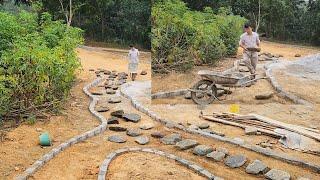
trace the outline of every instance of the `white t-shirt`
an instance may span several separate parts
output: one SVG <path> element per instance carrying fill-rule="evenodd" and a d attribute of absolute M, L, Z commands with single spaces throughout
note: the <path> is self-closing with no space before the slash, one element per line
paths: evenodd
<path fill-rule="evenodd" d="M 254 48 L 258 47 L 258 45 L 260 42 L 259 36 L 256 32 L 252 32 L 252 34 L 250 35 L 246 33 L 245 33 L 240 36 L 240 40 L 239 45 L 243 44 L 245 47 L 250 48 Z"/>
<path fill-rule="evenodd" d="M 138 57 L 140 53 L 139 53 L 138 49 L 132 48 L 134 49 L 130 49 L 129 52 L 128 56 L 129 62 L 130 63 L 139 63 L 139 58 Z"/>

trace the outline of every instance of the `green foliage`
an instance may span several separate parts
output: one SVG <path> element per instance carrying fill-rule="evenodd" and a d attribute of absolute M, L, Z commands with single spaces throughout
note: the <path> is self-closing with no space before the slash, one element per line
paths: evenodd
<path fill-rule="evenodd" d="M 0 116 L 10 116 L 12 112 L 22 112 L 26 113 L 35 109 L 48 108 L 63 100 L 68 94 L 75 77 L 76 70 L 80 65 L 76 55 L 75 48 L 83 42 L 82 35 L 82 30 L 72 27 L 68 27 L 60 21 L 52 21 L 51 15 L 47 13 L 41 14 L 39 18 L 37 14 L 22 11 L 16 15 L 5 13 L 0 13 L 0 79 Z"/>
<path fill-rule="evenodd" d="M 238 46 L 238 39 L 242 31 L 244 19 L 238 16 L 228 15 L 226 10 L 221 9 L 220 14 L 215 14 L 211 8 L 206 8 L 203 12 L 197 11 L 191 11 L 181 0 L 165 0 L 163 1 L 158 1 L 153 5 L 152 10 L 152 67 L 154 72 L 166 72 L 174 69 L 180 71 L 188 70 L 192 67 L 194 63 L 200 63 L 213 64 L 219 59 L 227 55 L 235 54 Z"/>

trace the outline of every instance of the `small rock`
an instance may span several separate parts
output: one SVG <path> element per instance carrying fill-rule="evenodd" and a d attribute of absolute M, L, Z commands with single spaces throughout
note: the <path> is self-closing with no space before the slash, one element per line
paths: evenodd
<path fill-rule="evenodd" d="M 201 156 L 207 155 L 207 154 L 212 152 L 213 150 L 214 149 L 210 146 L 204 145 L 199 145 L 195 147 L 193 151 L 194 154 Z"/>
<path fill-rule="evenodd" d="M 105 112 L 109 111 L 109 107 L 105 106 L 98 106 L 94 109 L 98 112 Z"/>
<path fill-rule="evenodd" d="M 108 137 L 108 141 L 118 143 L 123 143 L 127 141 L 126 138 L 120 135 L 113 135 Z"/>
<path fill-rule="evenodd" d="M 117 90 L 119 87 L 115 85 L 114 84 L 111 88 L 114 90 Z"/>
<path fill-rule="evenodd" d="M 89 69 L 90 72 L 96 71 L 93 69 Z"/>
<path fill-rule="evenodd" d="M 111 126 L 110 125 L 109 130 L 118 132 L 122 132 L 127 131 L 127 128 L 123 127 L 115 126 Z"/>
<path fill-rule="evenodd" d="M 147 71 L 144 70 L 139 74 L 143 75 L 147 75 Z"/>
<path fill-rule="evenodd" d="M 234 155 L 227 157 L 227 158 L 225 162 L 225 166 L 226 164 L 227 166 L 232 168 L 236 168 L 240 167 L 245 164 L 247 160 L 245 156 L 241 155 Z"/>
<path fill-rule="evenodd" d="M 94 95 L 100 96 L 103 95 L 103 92 L 99 91 L 91 91 L 91 94 Z"/>
<path fill-rule="evenodd" d="M 19 171 L 21 169 L 18 167 L 14 167 L 15 171 Z"/>
<path fill-rule="evenodd" d="M 273 92 L 267 92 L 265 93 L 259 94 L 255 96 L 255 99 L 260 100 L 265 100 L 269 99 L 273 97 Z"/>
<path fill-rule="evenodd" d="M 267 168 L 267 167 L 262 161 L 258 160 L 254 160 L 253 162 L 246 167 L 246 172 L 250 174 L 258 174 L 264 172 Z"/>
<path fill-rule="evenodd" d="M 178 142 L 182 140 L 182 138 L 180 134 L 174 133 L 175 134 L 170 134 L 161 138 L 161 142 L 167 145 L 174 145 Z"/>
<path fill-rule="evenodd" d="M 156 131 L 152 133 L 151 132 L 151 137 L 156 138 L 163 138 L 164 136 L 164 134 L 162 132 Z"/>
<path fill-rule="evenodd" d="M 227 155 L 229 154 L 228 150 L 227 149 L 222 147 L 218 147 L 216 150 L 216 151 L 221 152 L 222 152 Z"/>
<path fill-rule="evenodd" d="M 295 54 L 295 57 L 301 57 L 301 54 Z"/>
<path fill-rule="evenodd" d="M 152 123 L 145 123 L 144 125 L 143 123 L 140 127 L 140 129 L 145 130 L 149 130 L 153 128 L 154 126 L 154 124 Z"/>
<path fill-rule="evenodd" d="M 198 145 L 198 142 L 195 140 L 190 139 L 187 139 L 180 141 L 176 143 L 175 147 L 176 147 L 180 150 L 184 150 L 192 148 Z"/>
<path fill-rule="evenodd" d="M 273 180 L 289 180 L 290 178 L 290 174 L 284 171 L 283 171 L 276 169 L 272 169 L 266 173 L 265 176 L 267 178 Z"/>
<path fill-rule="evenodd" d="M 137 114 L 131 113 L 125 113 L 127 114 L 123 114 L 123 116 L 122 116 L 125 120 L 136 123 L 140 121 L 141 120 L 141 116 Z"/>
<path fill-rule="evenodd" d="M 164 125 L 168 128 L 170 128 L 170 129 L 175 127 L 175 124 L 172 122 L 168 122 Z"/>
<path fill-rule="evenodd" d="M 122 118 L 122 117 L 124 113 L 124 111 L 122 110 L 119 110 L 112 112 L 111 115 L 112 116 L 120 118 Z"/>
<path fill-rule="evenodd" d="M 128 129 L 126 133 L 127 135 L 133 137 L 139 136 L 143 133 L 138 129 L 133 128 L 129 129 Z"/>
<path fill-rule="evenodd" d="M 107 123 L 110 124 L 119 124 L 118 118 L 113 116 L 107 120 Z"/>
<path fill-rule="evenodd" d="M 37 133 L 38 132 L 42 132 L 44 130 L 41 128 L 36 128 Z"/>
<path fill-rule="evenodd" d="M 298 177 L 297 180 L 311 180 L 309 178 L 305 177 Z"/>
<path fill-rule="evenodd" d="M 149 143 L 149 138 L 146 136 L 142 136 L 135 138 L 135 142 L 141 145 L 144 145 Z"/>
<path fill-rule="evenodd" d="M 214 151 L 206 155 L 206 157 L 214 159 L 215 161 L 219 161 L 223 160 L 223 158 L 227 155 L 225 153 L 218 151 Z"/>
<path fill-rule="evenodd" d="M 264 148 L 271 148 L 272 150 L 273 146 L 273 145 L 269 143 L 265 142 L 261 142 L 263 143 L 260 143 L 260 146 Z"/>
<path fill-rule="evenodd" d="M 167 171 L 168 175 L 173 175 L 173 172 L 169 171 L 168 172 Z"/>
<path fill-rule="evenodd" d="M 197 126 L 201 129 L 205 129 L 209 128 L 209 124 L 207 123 L 201 123 L 201 124 Z"/>
<path fill-rule="evenodd" d="M 255 127 L 246 127 L 245 130 L 245 134 L 248 135 L 256 135 L 258 131 Z"/>
<path fill-rule="evenodd" d="M 106 70 L 105 69 L 103 73 L 106 75 L 110 75 L 112 73 L 110 71 Z"/>
<path fill-rule="evenodd" d="M 121 98 L 119 96 L 116 96 L 109 98 L 108 102 L 111 103 L 120 103 L 121 102 Z"/>
<path fill-rule="evenodd" d="M 191 99 L 191 92 L 189 90 L 184 96 L 185 99 Z"/>

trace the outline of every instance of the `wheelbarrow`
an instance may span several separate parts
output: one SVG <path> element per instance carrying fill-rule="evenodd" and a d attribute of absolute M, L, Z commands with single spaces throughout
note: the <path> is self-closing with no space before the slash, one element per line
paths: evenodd
<path fill-rule="evenodd" d="M 191 97 L 193 101 L 197 104 L 204 105 L 210 104 L 215 100 L 220 100 L 217 98 L 218 92 L 218 90 L 225 90 L 224 88 L 220 88 L 216 86 L 219 85 L 223 87 L 244 87 L 260 79 L 266 79 L 265 77 L 259 78 L 255 78 L 256 74 L 245 75 L 240 73 L 231 73 L 227 74 L 221 73 L 205 70 L 198 71 L 198 75 L 201 76 L 202 80 L 198 81 L 189 91 L 191 91 Z"/>

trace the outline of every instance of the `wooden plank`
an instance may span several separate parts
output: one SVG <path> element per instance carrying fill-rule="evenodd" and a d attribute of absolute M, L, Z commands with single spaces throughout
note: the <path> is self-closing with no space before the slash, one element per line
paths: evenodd
<path fill-rule="evenodd" d="M 260 115 L 254 114 L 249 114 L 255 116 L 257 119 L 270 124 L 278 127 L 281 128 L 297 133 L 303 135 L 307 137 L 309 137 L 318 141 L 320 141 L 320 134 L 318 133 L 312 132 L 307 130 L 300 126 L 289 124 L 282 122 L 271 119 Z"/>
<path fill-rule="evenodd" d="M 244 125 L 234 122 L 232 122 L 225 120 L 212 117 L 200 116 L 200 118 L 204 118 L 203 119 L 211 121 L 220 123 L 233 126 L 242 128 L 243 129 L 248 128 L 246 127 L 251 127 L 253 126 Z M 283 137 L 279 134 L 272 131 L 267 130 L 259 128 L 258 128 L 254 127 L 263 134 L 274 137 L 279 138 Z"/>

